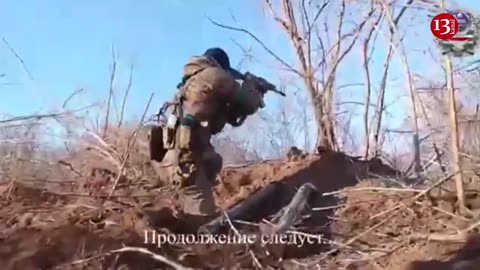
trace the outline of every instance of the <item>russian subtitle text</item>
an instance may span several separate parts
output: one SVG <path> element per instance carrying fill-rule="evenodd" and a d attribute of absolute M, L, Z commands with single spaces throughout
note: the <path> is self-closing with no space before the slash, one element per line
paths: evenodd
<path fill-rule="evenodd" d="M 246 244 L 251 245 L 257 243 L 264 245 L 274 244 L 291 245 L 302 246 L 306 244 L 319 244 L 329 242 L 320 235 L 315 234 L 299 234 L 295 233 L 289 234 L 262 235 L 252 234 L 219 234 L 215 235 L 197 234 L 199 235 L 191 234 L 177 234 L 159 233 L 154 230 L 144 230 L 144 243 L 156 245 L 159 247 L 164 244 L 177 245 L 211 244 L 216 245 L 239 244 Z"/>

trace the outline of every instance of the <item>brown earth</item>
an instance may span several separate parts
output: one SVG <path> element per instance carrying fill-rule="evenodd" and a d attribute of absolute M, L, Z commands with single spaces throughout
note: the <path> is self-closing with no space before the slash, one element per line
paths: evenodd
<path fill-rule="evenodd" d="M 240 202 L 256 191 L 275 182 L 280 187 L 275 195 L 250 216 L 250 222 L 256 223 L 278 212 L 292 197 L 299 186 L 309 181 L 319 190 L 308 206 L 314 210 L 296 227 L 304 233 L 321 234 L 330 241 L 329 245 L 305 245 L 301 247 L 271 245 L 267 247 L 238 245 L 175 245 L 144 243 L 146 230 L 177 234 L 194 233 L 205 220 L 195 217 L 187 217 L 177 212 L 177 192 L 166 187 L 155 188 L 146 184 L 123 182 L 111 199 L 102 197 L 112 186 L 75 184 L 47 191 L 30 187 L 22 182 L 0 186 L 1 201 L 0 220 L 0 261 L 4 269 L 165 269 L 166 265 L 138 252 L 109 253 L 123 246 L 144 247 L 182 265 L 199 269 L 255 269 L 258 265 L 275 267 L 281 269 L 316 269 L 317 264 L 326 267 L 321 269 L 400 269 L 420 270 L 426 269 L 425 265 L 439 269 L 453 269 L 453 265 L 474 265 L 479 249 L 478 239 L 471 237 L 469 243 L 456 255 L 452 253 L 461 248 L 467 236 L 455 239 L 458 243 L 448 243 L 441 239 L 437 241 L 425 241 L 425 235 L 456 236 L 458 231 L 475 222 L 475 216 L 461 217 L 454 212 L 456 202 L 428 196 L 411 199 L 419 192 L 388 189 L 382 180 L 358 181 L 368 177 L 369 172 L 390 177 L 397 176 L 394 170 L 378 161 L 361 161 L 340 153 L 322 153 L 322 155 L 292 156 L 285 160 L 265 162 L 238 167 L 227 167 L 221 173 L 216 190 L 216 197 L 221 208 L 226 209 Z M 355 186 L 366 190 L 347 189 L 333 196 L 321 194 Z M 256 226 L 243 225 L 238 230 L 258 233 Z M 94 193 L 81 191 L 84 186 L 96 188 Z M 335 211 L 325 209 L 334 206 Z M 473 228 L 467 235 L 475 233 Z M 424 261 L 410 264 L 416 260 Z M 454 268 L 467 270 L 472 268 Z"/>

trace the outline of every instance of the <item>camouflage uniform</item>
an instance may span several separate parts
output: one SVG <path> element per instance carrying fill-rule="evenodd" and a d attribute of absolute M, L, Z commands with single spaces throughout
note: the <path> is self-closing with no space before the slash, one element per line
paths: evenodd
<path fill-rule="evenodd" d="M 235 125 L 237 119 L 253 114 L 263 105 L 263 94 L 249 86 L 249 82 L 245 81 L 240 86 L 230 69 L 223 67 L 213 57 L 199 56 L 190 59 L 184 67 L 184 78 L 179 88 L 180 94 L 183 99 L 182 105 L 183 117 L 180 117 L 180 124 L 177 130 L 176 143 L 180 145 L 177 152 L 173 149 L 168 150 L 163 161 L 172 164 L 178 157 L 178 167 L 170 167 L 169 178 L 178 183 L 185 183 L 183 197 L 185 213 L 196 215 L 212 215 L 216 213 L 213 191 L 215 179 L 222 167 L 223 160 L 210 143 L 211 136 L 221 131 L 227 123 Z M 183 176 L 173 171 L 180 171 Z"/>

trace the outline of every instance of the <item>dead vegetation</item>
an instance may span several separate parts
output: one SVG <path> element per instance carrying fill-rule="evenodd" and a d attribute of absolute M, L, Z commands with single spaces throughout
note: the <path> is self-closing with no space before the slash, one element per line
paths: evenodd
<path fill-rule="evenodd" d="M 305 183 L 312 183 L 317 190 L 308 203 L 309 211 L 288 230 L 287 235 L 322 235 L 322 244 L 287 245 L 231 244 L 172 244 L 144 243 L 150 232 L 180 234 L 195 233 L 207 220 L 185 217 L 176 210 L 178 203 L 173 189 L 153 185 L 148 181 L 155 177 L 146 175 L 148 165 L 134 160 L 142 160 L 143 152 L 135 150 L 124 167 L 124 172 L 113 193 L 109 196 L 121 168 L 100 161 L 110 161 L 113 155 L 88 155 L 97 158 L 96 167 L 76 167 L 83 155 L 43 168 L 54 168 L 77 180 L 46 184 L 43 188 L 34 185 L 28 179 L 1 185 L 2 195 L 0 257 L 5 269 L 152 269 L 169 265 L 174 269 L 275 268 L 311 269 L 319 265 L 328 269 L 422 269 L 422 263 L 408 265 L 414 260 L 445 260 L 475 233 L 478 225 L 477 195 L 474 191 L 466 197 L 472 215 L 466 216 L 458 214 L 454 190 L 439 192 L 439 186 L 448 187 L 451 176 L 438 180 L 435 185 L 405 187 L 397 171 L 379 161 L 362 161 L 338 152 L 323 151 L 321 155 L 301 154 L 292 160 L 292 153 L 288 158 L 226 168 L 222 171 L 216 190 L 217 202 L 226 210 L 248 199 L 251 195 L 272 185 L 277 185 L 275 196 L 271 196 L 242 220 L 231 220 L 223 233 L 258 234 L 293 196 L 297 187 Z M 470 254 L 471 258 L 451 259 L 472 264 L 478 259 Z M 109 143 L 110 148 L 123 153 L 122 144 Z M 143 144 L 138 141 L 135 148 Z M 401 181 L 396 183 L 387 179 Z"/>
<path fill-rule="evenodd" d="M 102 196 L 88 195 L 79 188 L 55 188 L 54 192 L 31 187 L 24 183 L 18 183 L 7 192 L 8 184 L 2 185 L 2 235 L 0 256 L 7 269 L 51 269 L 57 267 L 61 269 L 83 269 L 88 266 L 98 269 L 128 265 L 129 269 L 153 269 L 159 257 L 149 260 L 139 253 L 145 253 L 145 248 L 170 260 L 193 268 L 216 269 L 228 266 L 255 267 L 255 260 L 265 268 L 269 265 L 278 267 L 326 265 L 338 267 L 353 265 L 358 269 L 369 269 L 376 264 L 382 269 L 406 265 L 413 259 L 442 258 L 443 253 L 453 250 L 475 230 L 475 217 L 466 217 L 456 214 L 455 197 L 446 192 L 443 197 L 435 196 L 436 191 L 427 192 L 428 187 L 403 188 L 393 188 L 377 180 L 363 181 L 356 185 L 360 170 L 354 170 L 352 160 L 342 154 L 331 153 L 327 156 L 319 157 L 312 156 L 298 161 L 273 161 L 243 168 L 225 169 L 217 188 L 217 200 L 226 209 L 266 186 L 279 181 L 282 187 L 274 200 L 263 204 L 263 210 L 255 212 L 249 222 L 232 221 L 238 232 L 253 234 L 261 220 L 275 214 L 291 197 L 293 188 L 310 179 L 320 191 L 310 203 L 311 215 L 289 230 L 293 233 L 321 234 L 331 244 L 313 252 L 301 248 L 270 246 L 270 256 L 254 245 L 250 247 L 217 245 L 163 245 L 159 248 L 154 244 L 145 244 L 145 231 L 156 230 L 160 233 L 193 233 L 204 221 L 175 215 L 175 196 L 165 188 L 150 189 L 148 184 L 138 181 L 119 186 L 113 196 L 107 199 L 108 192 L 113 186 L 101 186 L 107 190 Z M 348 189 L 336 191 L 344 186 L 354 186 Z M 457 243 L 446 245 L 443 241 L 452 241 Z M 135 248 L 122 249 L 123 244 Z M 127 254 L 119 256 L 118 249 Z"/>

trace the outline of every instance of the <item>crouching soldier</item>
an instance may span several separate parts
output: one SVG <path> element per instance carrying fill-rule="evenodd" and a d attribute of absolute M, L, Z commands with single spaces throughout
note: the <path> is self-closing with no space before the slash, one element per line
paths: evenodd
<path fill-rule="evenodd" d="M 260 108 L 264 107 L 263 96 L 269 90 L 274 90 L 275 86 L 263 79 L 249 73 L 243 74 L 231 68 L 229 58 L 225 51 L 219 48 L 210 48 L 201 56 L 192 57 L 184 67 L 182 81 L 178 87 L 179 92 L 177 96 L 174 110 L 165 127 L 153 129 L 151 135 L 151 159 L 160 162 L 163 170 L 169 167 L 169 175 L 171 182 L 182 186 L 183 192 L 183 210 L 185 214 L 208 216 L 217 214 L 213 190 L 217 174 L 221 170 L 223 161 L 210 142 L 211 136 L 222 131 L 227 122 L 233 126 L 240 126 L 247 117 L 253 114 Z M 237 80 L 243 81 L 241 85 Z"/>

